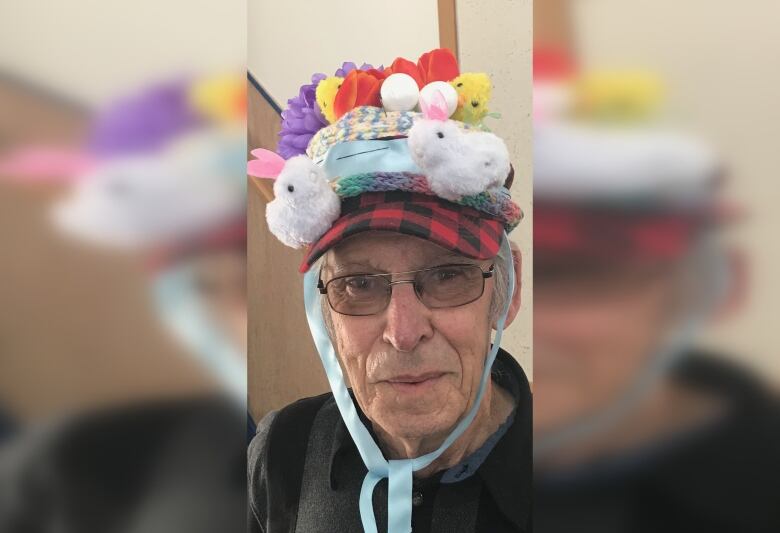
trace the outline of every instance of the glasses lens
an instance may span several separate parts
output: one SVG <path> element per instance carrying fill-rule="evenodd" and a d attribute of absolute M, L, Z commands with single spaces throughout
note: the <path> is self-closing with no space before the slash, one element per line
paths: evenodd
<path fill-rule="evenodd" d="M 382 311 L 386 305 L 389 294 L 389 285 L 387 280 L 380 276 L 358 275 L 332 279 L 327 285 L 327 295 L 330 306 L 336 311 L 343 314 L 360 316 L 373 314 Z"/>
<path fill-rule="evenodd" d="M 464 265 L 453 265 L 440 267 L 427 271 L 418 274 L 417 285 L 421 301 L 430 308 L 454 307 L 466 304 L 476 300 L 482 295 L 484 288 L 484 278 L 482 270 L 478 266 Z"/>

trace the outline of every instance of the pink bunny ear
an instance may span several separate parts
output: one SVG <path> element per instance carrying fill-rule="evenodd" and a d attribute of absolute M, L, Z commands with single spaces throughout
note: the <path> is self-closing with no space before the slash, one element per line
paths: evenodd
<path fill-rule="evenodd" d="M 274 179 L 280 174 L 285 164 L 285 160 L 277 154 L 269 150 L 260 148 L 252 151 L 251 153 L 256 159 L 249 161 L 247 165 L 247 173 L 252 176 L 261 178 Z"/>
<path fill-rule="evenodd" d="M 419 106 L 424 118 L 430 118 L 430 107 L 426 99 L 421 97 L 419 99 Z"/>
<path fill-rule="evenodd" d="M 433 120 L 446 121 L 449 116 L 447 105 L 443 94 L 439 90 L 435 90 L 432 94 L 430 103 L 423 98 L 420 99 L 420 106 L 423 113 L 424 117 Z"/>
<path fill-rule="evenodd" d="M 36 146 L 28 146 L 0 156 L 0 176 L 10 179 L 32 182 L 63 183 L 75 181 L 82 175 L 92 169 L 96 163 L 90 155 L 80 150 L 64 147 Z"/>

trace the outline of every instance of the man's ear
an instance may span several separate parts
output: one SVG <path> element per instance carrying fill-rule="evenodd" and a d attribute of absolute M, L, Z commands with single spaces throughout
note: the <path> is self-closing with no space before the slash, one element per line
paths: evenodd
<path fill-rule="evenodd" d="M 521 307 L 521 291 L 522 285 L 521 281 L 522 265 L 522 258 L 520 249 L 515 243 L 510 241 L 511 251 L 512 255 L 515 279 L 515 284 L 514 291 L 512 295 L 508 312 L 504 327 L 508 327 L 513 322 Z M 494 324 L 494 329 L 496 324 Z"/>

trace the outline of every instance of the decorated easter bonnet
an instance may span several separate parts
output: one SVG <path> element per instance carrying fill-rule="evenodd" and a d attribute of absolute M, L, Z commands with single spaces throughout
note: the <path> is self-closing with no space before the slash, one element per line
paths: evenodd
<path fill-rule="evenodd" d="M 258 158 L 249 162 L 249 173 L 259 177 L 276 177 L 274 186 L 275 200 L 269 204 L 266 214 L 269 228 L 281 242 L 296 248 L 308 248 L 300 272 L 306 272 L 321 255 L 347 237 L 368 230 L 392 230 L 429 240 L 443 247 L 478 260 L 496 257 L 503 231 L 511 231 L 522 218 L 522 212 L 509 196 L 512 174 L 508 153 L 503 141 L 483 129 L 482 122 L 487 115 L 491 86 L 485 73 L 461 73 L 450 50 L 440 49 L 422 55 L 416 63 L 398 57 L 390 67 L 376 69 L 347 63 L 330 78 L 316 73 L 283 113 L 278 156 L 262 149 L 252 152 Z"/>
<path fill-rule="evenodd" d="M 361 420 L 348 390 L 322 317 L 320 272 L 311 268 L 327 251 L 349 237 L 367 231 L 392 231 L 424 239 L 466 257 L 481 260 L 505 257 L 510 295 L 514 288 L 514 273 L 506 235 L 519 224 L 523 214 L 508 192 L 514 175 L 505 143 L 485 127 L 492 88 L 489 77 L 483 73 L 461 73 L 453 53 L 446 49 L 437 49 L 421 55 L 416 62 L 397 57 L 388 68 L 346 63 L 331 76 L 316 73 L 282 113 L 282 127 L 277 153 L 257 148 L 248 164 L 249 175 L 273 179 L 275 199 L 266 206 L 267 227 L 284 245 L 306 249 L 300 270 L 304 275 L 304 295 L 309 325 L 340 413 L 368 471 L 360 495 L 360 515 L 365 532 L 378 531 L 372 500 L 374 488 L 381 479 L 388 478 L 387 532 L 408 533 L 411 529 L 413 472 L 427 467 L 459 437 L 475 417 L 499 346 L 510 297 L 498 320 L 494 344 L 487 350 L 482 379 L 474 404 L 437 450 L 418 458 L 388 461 Z"/>

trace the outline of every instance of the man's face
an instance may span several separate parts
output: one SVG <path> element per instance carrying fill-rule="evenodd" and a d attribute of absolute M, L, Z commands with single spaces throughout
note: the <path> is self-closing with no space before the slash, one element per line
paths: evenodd
<path fill-rule="evenodd" d="M 394 285 L 389 305 L 383 312 L 369 316 L 345 316 L 331 310 L 334 339 L 339 356 L 361 409 L 373 423 L 394 437 L 411 439 L 448 433 L 474 402 L 490 338 L 491 324 L 489 312 L 493 281 L 488 278 L 482 296 L 474 302 L 455 308 L 429 309 L 416 297 L 412 284 Z M 479 262 L 455 255 L 427 241 L 394 233 L 365 232 L 348 239 L 328 253 L 322 275 L 324 281 L 347 274 L 405 272 L 454 263 L 465 263 L 488 267 L 490 262 Z M 412 279 L 408 274 L 393 279 Z"/>
<path fill-rule="evenodd" d="M 543 431 L 571 423 L 582 416 L 602 409 L 614 401 L 627 389 L 658 348 L 658 344 L 675 318 L 681 297 L 681 265 L 672 262 L 658 263 L 605 260 L 592 262 L 578 258 L 556 258 L 548 261 L 543 254 L 537 254 L 535 265 L 534 324 L 535 365 L 534 370 L 534 431 Z"/>

